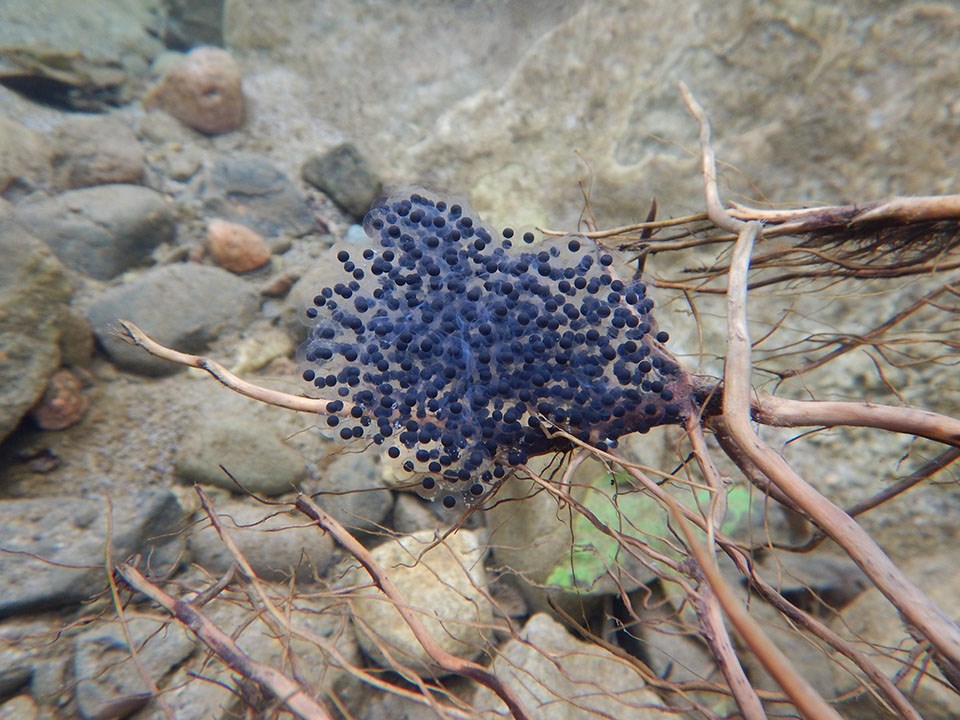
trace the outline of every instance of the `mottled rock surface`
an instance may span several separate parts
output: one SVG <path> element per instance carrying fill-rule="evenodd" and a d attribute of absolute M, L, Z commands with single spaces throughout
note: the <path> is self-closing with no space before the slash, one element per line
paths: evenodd
<path fill-rule="evenodd" d="M 241 328 L 257 312 L 256 294 L 241 280 L 222 269 L 182 263 L 153 269 L 135 279 L 106 291 L 90 307 L 87 316 L 98 340 L 114 362 L 128 370 L 149 375 L 161 375 L 175 372 L 183 367 L 153 357 L 117 338 L 110 327 L 119 319 L 131 320 L 159 342 L 185 352 L 200 352 L 214 338 L 224 330 Z"/>
<path fill-rule="evenodd" d="M 112 278 L 140 262 L 160 243 L 173 241 L 175 234 L 174 213 L 163 195 L 146 187 L 124 184 L 111 184 L 69 191 L 49 199 L 21 205 L 17 211 L 17 218 L 36 235 L 45 241 L 68 267 L 100 280 Z"/>
<path fill-rule="evenodd" d="M 492 607 L 483 592 L 487 579 L 482 562 L 483 551 L 474 532 L 463 530 L 449 535 L 444 542 L 434 546 L 437 537 L 429 530 L 385 542 L 373 549 L 372 556 L 379 566 L 389 570 L 392 579 L 403 597 L 426 611 L 421 617 L 428 631 L 442 649 L 463 659 L 475 659 L 486 649 L 492 621 Z M 428 676 L 438 670 L 390 602 L 375 587 L 357 591 L 353 605 L 358 640 L 365 653 L 380 665 L 390 667 L 377 645 L 384 644 L 398 661 Z M 355 568 L 345 578 L 347 583 L 369 584 L 369 576 Z"/>
<path fill-rule="evenodd" d="M 243 224 L 270 238 L 283 234 L 300 237 L 314 229 L 315 222 L 303 196 L 284 173 L 264 158 L 247 154 L 222 159 L 211 170 L 205 182 L 202 196 L 206 210 L 212 215 Z"/>
<path fill-rule="evenodd" d="M 37 132 L 0 114 L 0 194 L 11 196 L 20 193 L 27 193 L 41 185 L 50 176 L 49 148 L 43 137 Z"/>
<path fill-rule="evenodd" d="M 322 575 L 334 560 L 333 542 L 330 536 L 304 520 L 303 516 L 284 507 L 265 506 L 250 498 L 216 498 L 212 500 L 215 511 L 220 516 L 223 527 L 258 576 L 268 580 L 284 581 L 293 576 L 306 580 Z M 200 513 L 201 525 L 191 532 L 188 543 L 194 561 L 208 572 L 218 576 L 223 575 L 236 560 L 203 513 Z"/>
<path fill-rule="evenodd" d="M 591 720 L 599 715 L 609 717 L 627 717 L 637 720 L 665 720 L 676 716 L 653 691 L 646 687 L 639 673 L 628 662 L 593 644 L 578 640 L 568 633 L 564 627 L 546 614 L 537 614 L 530 619 L 521 631 L 519 639 L 511 640 L 502 648 L 490 669 L 510 686 L 533 715 L 548 720 Z M 503 712 L 505 708 L 488 687 L 478 689 L 474 699 L 475 707 L 485 711 L 483 717 L 495 717 L 494 711 Z M 557 701 L 566 698 L 577 698 L 577 703 Z"/>
<path fill-rule="evenodd" d="M 51 161 L 56 182 L 60 187 L 71 189 L 103 184 L 120 183 L 138 183 L 142 180 L 145 169 L 143 149 L 132 130 L 124 123 L 111 117 L 81 116 L 66 120 L 53 131 Z"/>
<path fill-rule="evenodd" d="M 239 273 L 248 272 L 259 268 L 269 262 L 271 255 L 270 248 L 258 234 L 246 226 L 214 218 L 208 225 L 206 240 L 206 246 L 213 260 L 221 267 L 232 272 Z"/>
<path fill-rule="evenodd" d="M 322 154 L 310 157 L 304 164 L 301 172 L 303 179 L 329 195 L 338 205 L 355 218 L 362 218 L 381 191 L 381 184 L 367 160 L 353 143 L 343 143 L 332 148 Z"/>
<path fill-rule="evenodd" d="M 143 677 L 142 670 L 151 678 L 164 676 L 194 650 L 194 640 L 187 630 L 163 618 L 125 617 L 125 629 L 118 622 L 99 624 L 77 635 L 74 641 L 75 652 L 74 669 L 76 683 L 75 700 L 80 716 L 85 720 L 128 714 L 149 701 L 153 693 Z M 135 650 L 137 659 L 132 658 Z"/>
<path fill-rule="evenodd" d="M 108 507 L 106 499 L 62 498 L 0 500 L 0 549 L 0 573 L 5 578 L 0 590 L 0 618 L 28 610 L 32 612 L 81 602 L 108 586 L 102 565 L 107 535 Z M 182 517 L 180 506 L 172 493 L 158 490 L 144 490 L 133 496 L 113 498 L 111 548 L 112 558 L 119 560 L 138 552 L 146 556 L 172 544 L 176 545 Z M 160 555 L 154 555 L 155 568 L 164 565 Z"/>
<path fill-rule="evenodd" d="M 40 401 L 31 411 L 30 416 L 42 430 L 60 430 L 68 428 L 81 420 L 89 408 L 89 398 L 83 393 L 83 384 L 75 374 L 65 369 L 60 369 L 54 373 Z"/>
<path fill-rule="evenodd" d="M 230 53 L 220 48 L 210 47 L 199 47 L 190 51 L 181 62 L 166 72 L 160 82 L 150 90 L 144 98 L 144 107 L 161 109 L 195 130 L 212 135 L 226 133 L 237 129 L 243 121 L 245 113 L 245 104 L 239 67 Z"/>
<path fill-rule="evenodd" d="M 0 203 L 0 283 L 0 356 L 5 360 L 0 365 L 0 439 L 7 436 L 31 407 L 41 398 L 49 379 L 60 363 L 58 314 L 65 309 L 72 293 L 72 286 L 62 265 L 47 247 L 14 220 L 8 208 Z"/>
<path fill-rule="evenodd" d="M 291 492 L 305 474 L 305 462 L 302 456 L 283 442 L 267 428 L 262 427 L 257 419 L 242 416 L 220 417 L 204 415 L 196 418 L 184 434 L 184 438 L 177 450 L 176 467 L 178 474 L 191 483 L 209 484 L 219 486 L 236 493 L 244 493 L 219 466 L 224 466 L 242 487 L 253 494 L 271 496 Z"/>

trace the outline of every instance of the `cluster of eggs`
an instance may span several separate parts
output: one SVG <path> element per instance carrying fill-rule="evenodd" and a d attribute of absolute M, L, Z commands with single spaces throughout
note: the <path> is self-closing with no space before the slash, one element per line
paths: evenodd
<path fill-rule="evenodd" d="M 623 435 L 683 419 L 686 376 L 663 347 L 668 333 L 656 330 L 645 285 L 628 271 L 618 278 L 614 253 L 580 236 L 541 239 L 505 228 L 497 237 L 483 227 L 464 205 L 413 192 L 377 201 L 365 217 L 364 228 L 374 245 L 361 250 L 340 249 L 335 256 L 342 269 L 342 281 L 319 291 L 306 311 L 310 334 L 300 351 L 303 378 L 329 399 L 325 423 L 345 440 L 361 439 L 384 447 L 415 480 L 423 497 L 440 498 L 445 506 L 472 505 L 487 497 L 513 466 L 523 465 L 530 456 L 569 448 L 569 442 L 551 432 L 558 427 L 587 443 L 607 448 Z"/>

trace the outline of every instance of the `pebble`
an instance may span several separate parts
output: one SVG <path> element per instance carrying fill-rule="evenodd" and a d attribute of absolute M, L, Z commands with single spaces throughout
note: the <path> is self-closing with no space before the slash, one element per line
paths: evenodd
<path fill-rule="evenodd" d="M 113 183 L 141 183 L 145 168 L 144 152 L 134 133 L 126 124 L 115 118 L 99 116 L 73 116 L 64 121 L 53 131 L 51 139 L 52 149 L 51 160 L 55 181 L 59 187 L 70 189 Z"/>
<path fill-rule="evenodd" d="M 83 384 L 74 373 L 66 369 L 60 369 L 54 373 L 39 403 L 32 409 L 30 414 L 37 426 L 44 430 L 62 430 L 77 424 L 86 414 L 90 405 L 90 400 L 83 392 Z"/>
<path fill-rule="evenodd" d="M 324 192 L 339 206 L 354 218 L 362 218 L 381 191 L 383 186 L 365 158 L 354 144 L 347 142 L 336 146 L 324 153 L 310 157 L 302 166 L 301 173 L 304 180 Z"/>
<path fill-rule="evenodd" d="M 261 422 L 244 416 L 218 417 L 201 416 L 188 427 L 176 452 L 175 467 L 178 474 L 188 482 L 218 486 L 236 493 L 243 492 L 219 466 L 224 465 L 246 490 L 257 495 L 273 496 L 292 491 L 305 474 L 305 460 L 299 453 L 284 443 Z"/>
<path fill-rule="evenodd" d="M 593 720 L 598 717 L 661 720 L 676 718 L 676 709 L 671 709 L 651 690 L 645 686 L 641 676 L 630 664 L 597 645 L 574 638 L 563 626 L 546 614 L 540 613 L 530 618 L 517 639 L 510 640 L 501 649 L 489 669 L 517 692 L 519 698 L 536 717 L 552 720 Z M 506 710 L 501 701 L 486 687 L 478 687 L 472 703 L 478 713 Z"/>
<path fill-rule="evenodd" d="M 143 102 L 145 108 L 160 108 L 195 130 L 212 135 L 225 133 L 235 130 L 242 124 L 245 113 L 245 102 L 242 89 L 240 69 L 230 53 L 220 48 L 205 46 L 196 48 L 185 55 L 182 62 L 165 73 L 160 82 L 148 91 Z"/>
<path fill-rule="evenodd" d="M 488 578 L 482 562 L 484 549 L 478 535 L 471 531 L 461 530 L 452 534 L 438 544 L 435 532 L 427 530 L 389 540 L 373 549 L 370 553 L 381 568 L 387 569 L 405 601 L 422 610 L 421 618 L 436 643 L 447 652 L 464 659 L 473 660 L 487 650 L 489 629 L 493 620 L 493 607 L 483 592 Z M 380 666 L 391 667 L 378 646 L 386 646 L 397 661 L 425 677 L 441 672 L 420 645 L 397 611 L 378 589 L 370 586 L 369 575 L 355 566 L 344 577 L 345 584 L 361 586 L 352 594 L 357 638 L 363 651 Z"/>
<path fill-rule="evenodd" d="M 110 184 L 68 191 L 55 197 L 19 206 L 16 211 L 17 219 L 33 233 L 46 242 L 66 266 L 96 279 L 107 280 L 144 261 L 157 245 L 174 241 L 176 230 L 174 214 L 164 195 L 144 187 L 126 184 Z"/>
<path fill-rule="evenodd" d="M 304 197 L 287 176 L 266 159 L 257 155 L 240 155 L 222 159 L 214 165 L 204 179 L 202 198 L 206 214 L 246 225 L 268 239 L 282 235 L 300 237 L 315 230 L 316 223 Z"/>
<path fill-rule="evenodd" d="M 88 309 L 87 318 L 99 342 L 113 361 L 122 368 L 146 375 L 167 375 L 181 370 L 182 366 L 155 358 L 113 335 L 111 328 L 120 318 L 132 321 L 159 342 L 185 352 L 200 353 L 221 333 L 246 326 L 256 314 L 258 307 L 257 294 L 246 283 L 225 270 L 193 264 L 175 264 L 152 269 L 130 281 L 109 289 L 99 296 Z"/>
<path fill-rule="evenodd" d="M 295 351 L 295 346 L 289 335 L 280 328 L 269 327 L 240 340 L 236 347 L 235 360 L 232 366 L 232 371 L 238 375 L 243 375 L 260 370 L 276 360 L 290 358 Z"/>
<path fill-rule="evenodd" d="M 89 499 L 79 497 L 51 497 L 36 499 L 0 499 L 0 545 L 6 552 L 0 553 L 0 617 L 78 603 L 103 590 L 107 583 L 103 568 L 108 506 L 105 498 Z M 137 553 L 151 558 L 152 568 L 159 573 L 166 562 L 174 562 L 182 544 L 177 535 L 181 528 L 182 512 L 174 495 L 170 491 L 141 488 L 134 494 L 113 496 L 112 556 L 118 560 Z"/>
<path fill-rule="evenodd" d="M 150 678 L 162 678 L 194 650 L 194 641 L 183 627 L 164 618 L 138 617 L 126 616 L 124 629 L 118 621 L 97 623 L 74 638 L 74 677 L 76 684 L 74 695 L 79 715 L 86 720 L 109 717 L 126 717 L 147 704 L 153 696 L 140 669 Z M 129 644 L 126 633 L 130 634 L 134 647 Z M 136 663 L 131 655 L 136 649 Z"/>
<path fill-rule="evenodd" d="M 395 502 L 391 527 L 399 533 L 411 534 L 426 529 L 433 529 L 441 527 L 442 523 L 433 511 L 433 504 L 411 493 L 399 493 Z"/>
<path fill-rule="evenodd" d="M 244 273 L 260 268 L 270 262 L 271 250 L 265 241 L 254 231 L 243 225 L 216 218 L 208 223 L 206 246 L 213 260 L 221 267 L 235 273 Z"/>
<path fill-rule="evenodd" d="M 333 542 L 329 535 L 312 525 L 296 512 L 286 513 L 284 507 L 266 506 L 250 498 L 233 498 L 217 496 L 212 499 L 213 506 L 221 519 L 224 529 L 259 577 L 266 580 L 286 581 L 292 574 L 304 582 L 322 574 L 331 566 L 335 556 Z M 188 539 L 188 545 L 193 561 L 207 572 L 219 576 L 224 574 L 234 562 L 234 557 L 222 541 L 204 513 L 200 511 L 197 516 L 199 523 Z"/>
<path fill-rule="evenodd" d="M 304 483 L 304 491 L 310 494 L 317 503 L 344 525 L 352 531 L 373 532 L 379 528 L 393 506 L 393 496 L 382 481 L 377 452 L 341 452 L 334 455 L 320 473 L 319 480 Z"/>
<path fill-rule="evenodd" d="M 0 295 L 0 357 L 10 360 L 0 363 L 0 440 L 7 437 L 42 396 L 52 375 L 60 365 L 59 341 L 60 337 L 59 319 L 66 310 L 72 294 L 71 284 L 62 265 L 47 246 L 14 221 L 6 203 L 0 201 Z"/>

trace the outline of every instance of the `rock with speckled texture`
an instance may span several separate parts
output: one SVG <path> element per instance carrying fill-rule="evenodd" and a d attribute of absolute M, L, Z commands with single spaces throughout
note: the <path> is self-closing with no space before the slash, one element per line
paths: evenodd
<path fill-rule="evenodd" d="M 96 337 L 111 359 L 122 368 L 146 375 L 165 375 L 181 370 L 182 366 L 158 359 L 116 337 L 112 329 L 118 319 L 133 321 L 158 342 L 185 352 L 201 352 L 211 340 L 224 331 L 245 326 L 257 312 L 258 302 L 256 292 L 243 281 L 225 270 L 192 264 L 178 264 L 151 269 L 135 279 L 106 291 L 90 307 L 87 316 Z"/>
<path fill-rule="evenodd" d="M 63 188 L 76 188 L 115 183 L 138 183 L 142 180 L 145 168 L 143 148 L 128 125 L 115 118 L 94 116 L 80 116 L 68 118 L 56 128 L 52 135 L 52 151 L 51 160 L 57 184 Z"/>
<path fill-rule="evenodd" d="M 219 466 L 224 466 L 242 487 L 254 494 L 272 496 L 292 491 L 305 474 L 305 460 L 299 453 L 284 443 L 267 427 L 255 419 L 242 416 L 214 417 L 202 415 L 185 430 L 183 440 L 178 447 L 175 462 L 176 470 L 181 477 L 192 483 L 216 485 L 236 493 L 243 492 Z"/>
<path fill-rule="evenodd" d="M 6 437 L 42 396 L 51 376 L 60 364 L 59 338 L 61 334 L 58 317 L 66 308 L 72 293 L 72 286 L 62 265 L 48 248 L 14 220 L 5 203 L 0 201 L 0 287 L 0 357 L 5 358 L 0 364 L 0 440 Z"/>
<path fill-rule="evenodd" d="M 152 88 L 144 98 L 144 106 L 148 108 L 160 108 L 190 127 L 211 135 L 226 133 L 236 129 L 243 123 L 245 107 L 239 66 L 229 52 L 220 48 L 204 46 L 190 51 L 179 64 L 169 70 L 157 85 Z"/>
<path fill-rule="evenodd" d="M 507 683 L 535 716 L 547 720 L 591 720 L 599 716 L 637 720 L 665 720 L 676 717 L 676 709 L 671 709 L 644 683 L 641 675 L 627 662 L 608 651 L 593 644 L 574 638 L 561 624 L 542 612 L 530 618 L 517 639 L 510 640 L 499 652 L 490 669 L 492 673 Z M 500 700 L 487 688 L 479 687 L 473 702 L 484 718 L 494 718 L 496 711 L 506 712 Z M 558 698 L 576 698 L 577 702 L 557 702 Z"/>
<path fill-rule="evenodd" d="M 463 530 L 453 533 L 438 545 L 434 532 L 427 530 L 387 541 L 371 551 L 375 561 L 382 567 L 391 569 L 390 576 L 404 598 L 430 611 L 421 617 L 429 632 L 441 648 L 458 657 L 472 660 L 486 650 L 493 609 L 484 592 L 488 579 L 482 562 L 484 552 L 478 536 L 472 531 Z M 369 586 L 369 577 L 361 570 L 351 570 L 345 578 L 347 584 L 357 584 L 361 588 L 352 596 L 358 639 L 364 652 L 382 666 L 391 667 L 377 645 L 386 645 L 397 661 L 427 676 L 439 671 L 394 608 L 377 589 Z"/>
<path fill-rule="evenodd" d="M 103 568 L 105 543 L 108 536 L 107 513 L 112 510 L 104 498 L 97 499 L 54 497 L 47 499 L 9 499 L 0 501 L 0 545 L 6 552 L 0 553 L 0 617 L 78 603 L 103 590 L 108 584 Z M 113 496 L 111 554 L 116 561 L 138 552 L 150 559 L 155 570 L 177 556 L 181 542 L 178 538 L 182 516 L 180 505 L 173 494 L 165 490 L 141 489 L 133 496 Z"/>

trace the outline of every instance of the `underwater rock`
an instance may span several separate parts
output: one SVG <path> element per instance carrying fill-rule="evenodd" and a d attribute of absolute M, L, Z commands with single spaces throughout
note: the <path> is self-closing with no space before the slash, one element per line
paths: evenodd
<path fill-rule="evenodd" d="M 206 134 L 222 134 L 236 129 L 242 124 L 245 113 L 245 102 L 242 90 L 240 69 L 233 57 L 225 50 L 213 47 L 199 47 L 186 54 L 182 62 L 167 72 L 158 84 L 148 92 L 143 101 L 145 108 L 160 108 L 190 127 Z"/>
<path fill-rule="evenodd" d="M 304 197 L 287 176 L 266 159 L 258 155 L 243 154 L 223 159 L 216 163 L 206 177 L 203 186 L 202 197 L 204 208 L 209 215 L 245 225 L 268 239 L 282 235 L 298 237 L 313 231 L 316 223 Z"/>
<path fill-rule="evenodd" d="M 381 192 L 381 184 L 368 162 L 353 143 L 343 143 L 322 154 L 309 157 L 301 169 L 302 178 L 325 193 L 339 206 L 352 216 L 358 218 L 362 217 Z"/>
<path fill-rule="evenodd" d="M 482 562 L 483 549 L 478 537 L 473 531 L 461 530 L 450 535 L 440 542 L 431 529 L 387 541 L 370 551 L 374 560 L 388 571 L 392 580 L 407 601 L 427 610 L 421 617 L 429 633 L 442 649 L 458 657 L 471 660 L 479 656 L 487 646 L 486 632 L 493 620 L 492 605 L 484 593 L 487 577 Z M 377 588 L 372 587 L 365 572 L 353 568 L 344 579 L 347 584 L 356 584 L 359 588 L 352 596 L 358 641 L 366 654 L 383 667 L 392 667 L 381 651 L 380 646 L 388 648 L 396 661 L 429 678 L 439 670 L 395 609 Z"/>
<path fill-rule="evenodd" d="M 219 219 L 214 219 L 209 222 L 206 238 L 206 246 L 212 258 L 220 267 L 235 273 L 249 272 L 265 265 L 270 261 L 271 253 L 269 246 L 256 232 L 243 225 Z"/>
<path fill-rule="evenodd" d="M 29 128 L 0 114 L 0 194 L 9 197 L 15 194 L 28 194 L 46 181 L 50 175 L 49 150 L 46 142 L 40 134 Z"/>
<path fill-rule="evenodd" d="M 55 197 L 19 206 L 16 210 L 17 219 L 47 243 L 65 265 L 96 279 L 108 280 L 139 263 L 159 244 L 173 241 L 176 231 L 174 213 L 162 194 L 139 185 L 111 184 L 69 191 Z"/>
<path fill-rule="evenodd" d="M 666 720 L 678 716 L 643 681 L 641 677 L 630 664 L 610 651 L 590 642 L 576 639 L 559 623 L 548 615 L 540 612 L 529 619 L 517 638 L 510 641 L 500 650 L 489 671 L 516 690 L 520 700 L 531 710 L 548 709 L 542 717 L 558 720 L 591 720 L 598 717 L 627 718 L 638 720 Z M 492 691 L 485 687 L 479 687 L 472 703 L 477 711 L 487 717 L 487 711 L 504 711 L 502 703 Z"/>
<path fill-rule="evenodd" d="M 192 264 L 178 264 L 151 269 L 136 279 L 105 291 L 89 308 L 87 316 L 98 341 L 113 361 L 122 368 L 146 375 L 169 375 L 183 368 L 153 357 L 115 337 L 111 329 L 118 319 L 128 319 L 141 327 L 160 343 L 189 352 L 202 352 L 210 341 L 226 330 L 244 327 L 259 309 L 256 293 L 242 280 L 223 269 Z"/>
<path fill-rule="evenodd" d="M 139 183 L 143 178 L 145 163 L 143 150 L 133 131 L 124 123 L 114 118 L 92 116 L 69 118 L 59 125 L 52 134 L 52 150 L 51 161 L 58 186 L 69 189 L 114 183 Z"/>
<path fill-rule="evenodd" d="M 0 501 L 0 545 L 6 552 L 0 554 L 0 574 L 5 580 L 0 586 L 0 617 L 82 602 L 106 588 L 108 583 L 103 566 L 108 527 L 107 514 L 111 509 L 104 497 L 97 499 L 58 496 L 38 499 L 8 499 Z M 158 570 L 177 558 L 182 544 L 179 534 L 182 512 L 176 497 L 170 491 L 141 487 L 135 494 L 112 495 L 112 520 L 111 551 L 114 558 L 119 560 L 138 553 L 151 558 L 152 567 Z"/>
<path fill-rule="evenodd" d="M 257 575 L 262 579 L 282 581 L 293 575 L 304 581 L 323 574 L 335 558 L 333 542 L 329 535 L 318 530 L 315 526 L 303 523 L 302 518 L 284 512 L 282 507 L 265 506 L 250 498 L 215 498 L 211 501 L 222 522 L 224 531 L 228 534 Z M 207 572 L 217 575 L 225 573 L 236 560 L 221 538 L 203 514 L 200 527 L 194 530 L 188 538 L 188 545 L 194 562 Z"/>
<path fill-rule="evenodd" d="M 14 221 L 4 202 L 0 201 L 0 282 L 0 355 L 4 360 L 0 365 L 0 441 L 10 434 L 43 394 L 51 376 L 61 364 L 59 341 L 61 334 L 59 322 L 72 294 L 72 287 L 64 268 L 47 246 Z"/>
<path fill-rule="evenodd" d="M 61 369 L 54 373 L 41 400 L 31 411 L 30 415 L 39 427 L 44 430 L 60 430 L 68 428 L 79 422 L 86 414 L 90 405 L 90 400 L 83 392 L 83 385 L 79 378 L 69 370 Z"/>
<path fill-rule="evenodd" d="M 243 492 L 221 468 L 226 467 L 243 488 L 256 495 L 272 496 L 292 491 L 305 474 L 305 461 L 299 453 L 285 444 L 259 421 L 241 416 L 220 418 L 203 415 L 189 426 L 177 451 L 175 466 L 178 474 L 192 483 L 208 484 L 222 487 L 234 493 Z"/>

